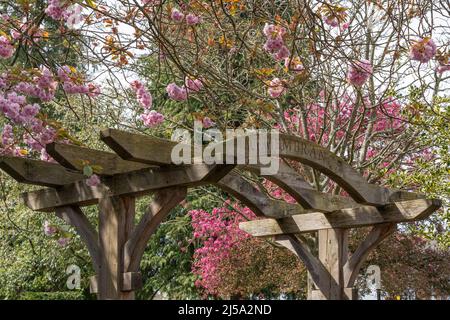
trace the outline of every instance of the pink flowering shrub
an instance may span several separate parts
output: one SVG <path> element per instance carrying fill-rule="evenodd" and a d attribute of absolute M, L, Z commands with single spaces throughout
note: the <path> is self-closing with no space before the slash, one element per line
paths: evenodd
<path fill-rule="evenodd" d="M 437 48 L 436 45 L 432 39 L 428 38 L 424 38 L 419 41 L 414 42 L 411 46 L 410 51 L 410 56 L 411 60 L 415 60 L 420 62 L 422 63 L 426 63 L 434 57 L 436 53 Z"/>
<path fill-rule="evenodd" d="M 244 240 L 251 236 L 240 230 L 238 226 L 239 222 L 246 221 L 237 211 L 241 212 L 248 219 L 254 219 L 255 215 L 250 209 L 241 207 L 234 205 L 236 211 L 232 210 L 228 207 L 229 203 L 225 203 L 222 208 L 214 208 L 211 213 L 203 210 L 192 210 L 188 213 L 192 216 L 193 238 L 202 242 L 202 246 L 195 250 L 194 256 L 193 273 L 198 275 L 199 279 L 196 282 L 196 286 L 204 289 L 207 294 L 213 295 L 217 294 L 217 288 L 220 286 L 221 280 L 219 273 L 217 272 L 220 262 L 230 254 L 230 250 Z"/>
<path fill-rule="evenodd" d="M 362 86 L 368 79 L 373 72 L 373 69 L 371 64 L 368 60 L 362 59 L 362 60 L 351 63 L 348 68 L 347 77 L 347 81 L 351 84 L 357 86 Z"/>

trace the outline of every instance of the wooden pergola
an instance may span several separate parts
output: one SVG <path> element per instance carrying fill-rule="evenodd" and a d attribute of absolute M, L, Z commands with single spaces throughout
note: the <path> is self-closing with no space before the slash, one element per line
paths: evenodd
<path fill-rule="evenodd" d="M 362 264 L 371 250 L 396 229 L 397 223 L 424 219 L 440 207 L 441 202 L 415 193 L 389 189 L 370 184 L 354 169 L 342 159 L 320 146 L 295 136 L 280 135 L 280 170 L 275 175 L 262 175 L 259 165 L 206 164 L 174 165 L 170 159 L 175 142 L 113 129 L 101 131 L 101 139 L 115 152 L 106 152 L 73 145 L 53 143 L 46 146 L 48 152 L 59 164 L 14 157 L 2 157 L 0 163 L 2 169 L 19 182 L 43 186 L 47 188 L 22 194 L 25 204 L 34 211 L 53 212 L 73 227 L 87 246 L 96 275 L 91 278 L 91 292 L 96 292 L 99 299 L 134 299 L 134 293 L 142 284 L 139 267 L 147 242 L 163 219 L 186 197 L 187 188 L 210 184 L 219 187 L 245 204 L 257 215 L 266 218 L 241 223 L 239 228 L 256 237 L 273 237 L 275 241 L 291 250 L 306 265 L 312 284 L 307 293 L 310 299 L 354 299 L 352 289 Z M 294 170 L 286 163 L 285 159 L 294 160 L 311 167 L 328 176 L 351 196 L 347 197 L 317 192 Z M 241 171 L 250 171 L 278 185 L 296 200 L 296 205 L 271 198 L 242 176 Z M 348 229 L 372 225 L 371 231 L 352 254 L 348 249 Z M 82 173 L 85 162 L 101 167 L 101 185 L 89 187 Z M 135 224 L 135 198 L 154 193 L 153 199 L 139 222 Z M 82 211 L 83 206 L 98 205 L 98 230 L 92 226 Z M 302 234 L 318 232 L 318 254 L 309 248 Z"/>

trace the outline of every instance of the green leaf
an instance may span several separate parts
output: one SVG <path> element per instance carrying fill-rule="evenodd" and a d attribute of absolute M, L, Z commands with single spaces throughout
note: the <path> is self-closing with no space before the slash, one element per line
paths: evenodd
<path fill-rule="evenodd" d="M 84 166 L 83 170 L 83 174 L 88 177 L 90 177 L 93 173 L 93 168 L 90 166 Z"/>
<path fill-rule="evenodd" d="M 94 8 L 96 8 L 96 4 L 94 0 L 86 0 L 86 4 L 91 7 Z"/>

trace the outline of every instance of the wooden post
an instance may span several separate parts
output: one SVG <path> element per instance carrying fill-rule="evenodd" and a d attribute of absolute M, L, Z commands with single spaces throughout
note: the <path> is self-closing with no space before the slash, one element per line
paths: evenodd
<path fill-rule="evenodd" d="M 101 259 L 100 268 L 98 276 L 98 299 L 107 300 L 113 299 L 120 300 L 134 299 L 134 291 L 122 291 L 123 285 L 124 263 L 124 246 L 133 228 L 135 209 L 135 199 L 131 197 L 106 197 L 99 199 L 99 232 Z"/>
<path fill-rule="evenodd" d="M 351 288 L 346 288 L 343 268 L 348 259 L 348 229 L 327 229 L 318 231 L 318 257 L 328 272 L 327 279 L 325 279 L 327 285 L 324 290 L 313 290 L 311 296 L 312 299 L 322 299 L 333 300 L 352 299 L 352 292 Z"/>

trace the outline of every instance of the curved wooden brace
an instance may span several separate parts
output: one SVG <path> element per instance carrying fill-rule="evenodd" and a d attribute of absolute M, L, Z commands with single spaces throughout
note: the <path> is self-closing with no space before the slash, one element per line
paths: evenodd
<path fill-rule="evenodd" d="M 98 233 L 91 224 L 83 212 L 80 208 L 75 206 L 71 207 L 67 206 L 65 207 L 60 207 L 56 209 L 56 215 L 70 225 L 73 226 L 83 241 L 86 245 L 90 255 L 92 259 L 93 267 L 96 273 L 98 274 L 101 263 L 101 259 L 100 254 Z"/>
<path fill-rule="evenodd" d="M 307 165 L 327 175 L 347 192 L 356 202 L 374 205 L 385 204 L 389 202 L 391 194 L 390 190 L 379 186 L 368 183 L 364 177 L 345 161 L 327 149 L 314 143 L 296 136 L 280 134 L 280 157 L 295 160 Z"/>
<path fill-rule="evenodd" d="M 292 235 L 280 235 L 275 237 L 275 241 L 288 249 L 292 252 L 302 261 L 309 272 L 312 279 L 314 283 L 320 291 L 325 292 L 334 292 L 339 291 L 340 286 L 333 278 L 320 260 L 315 256 L 313 254 L 306 243 Z"/>
<path fill-rule="evenodd" d="M 354 252 L 350 257 L 344 266 L 344 281 L 347 287 L 353 287 L 359 273 L 361 267 L 367 257 L 371 251 L 387 237 L 396 231 L 396 223 L 385 223 L 387 224 L 378 225 L 374 226 L 366 237 L 360 244 Z"/>
<path fill-rule="evenodd" d="M 136 225 L 124 247 L 124 270 L 131 272 L 138 271 L 140 262 L 148 241 L 158 226 L 169 213 L 175 207 L 186 197 L 187 189 L 184 187 L 179 187 L 177 188 L 163 189 L 156 192 L 154 200 L 152 202 L 138 224 Z"/>
<path fill-rule="evenodd" d="M 305 209 L 313 209 L 320 212 L 331 212 L 345 208 L 353 208 L 361 206 L 351 198 L 326 193 L 322 193 L 312 188 L 297 172 L 282 161 L 280 161 L 279 170 L 277 174 L 269 175 L 262 175 L 259 166 L 252 165 L 244 166 L 243 169 L 253 172 L 278 185 L 279 186 L 290 195 Z"/>
<path fill-rule="evenodd" d="M 289 216 L 306 212 L 302 207 L 296 204 L 290 204 L 283 201 L 270 199 L 267 195 L 260 191 L 249 182 L 236 173 L 232 172 L 214 184 L 239 200 L 252 210 L 255 214 L 260 216 L 275 217 Z"/>

